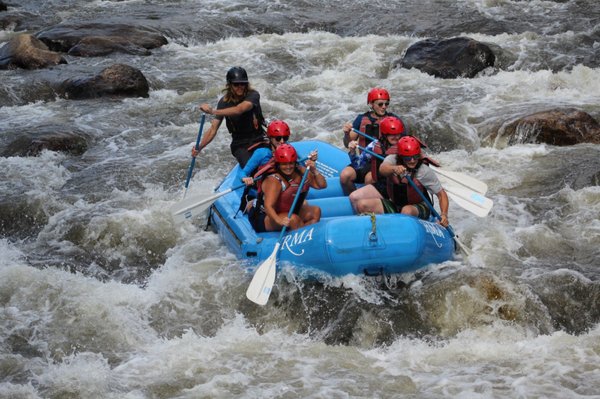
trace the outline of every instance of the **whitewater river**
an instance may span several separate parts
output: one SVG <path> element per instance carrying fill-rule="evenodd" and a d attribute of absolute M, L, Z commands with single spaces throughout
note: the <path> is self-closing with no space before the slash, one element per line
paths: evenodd
<path fill-rule="evenodd" d="M 92 21 L 149 26 L 164 34 L 169 43 L 146 56 L 119 54 L 89 58 L 66 56 L 68 63 L 47 70 L 0 70 L 0 151 L 20 135 L 46 127 L 83 132 L 89 146 L 82 156 L 44 150 L 38 157 L 6 156 L 0 159 L 0 398 L 446 398 L 600 398 L 600 146 L 588 144 L 566 147 L 489 140 L 501 125 L 521 116 L 556 108 L 577 108 L 600 120 L 600 8 L 596 0 L 534 1 L 486 0 L 365 1 L 80 0 L 6 1 L 10 15 L 22 15 L 23 25 L 3 24 L 0 46 L 22 31 L 32 33 L 61 22 L 82 23 Z M 299 281 L 292 270 L 284 270 L 268 305 L 260 308 L 244 298 L 251 277 L 214 232 L 204 230 L 205 220 L 175 226 L 167 209 L 181 199 L 192 146 L 198 133 L 199 103 L 216 104 L 228 68 L 243 65 L 261 96 L 265 116 L 287 120 L 295 140 L 318 139 L 342 146 L 342 124 L 366 109 L 366 92 L 375 85 L 388 88 L 392 96 L 391 111 L 402 115 L 412 130 L 429 144 L 433 156 L 448 167 L 485 181 L 496 206 L 483 220 L 451 204 L 450 222 L 474 255 L 424 269 L 388 289 L 376 279 L 357 276 L 309 282 Z M 471 79 L 438 79 L 421 72 L 393 67 L 407 47 L 423 38 L 467 36 L 502 50 L 496 66 Z M 68 100 L 56 97 L 45 82 L 48 77 L 92 74 L 117 62 L 139 68 L 151 84 L 149 98 Z M 230 139 L 224 125 L 211 145 L 199 156 L 188 195 L 209 194 L 235 163 L 229 152 Z"/>

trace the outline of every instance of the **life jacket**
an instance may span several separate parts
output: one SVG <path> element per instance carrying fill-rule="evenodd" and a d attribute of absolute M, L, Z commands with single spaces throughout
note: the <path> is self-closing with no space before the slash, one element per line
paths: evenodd
<path fill-rule="evenodd" d="M 263 165 L 256 168 L 253 172 L 249 173 L 255 180 L 254 184 L 250 186 L 246 186 L 242 192 L 240 204 L 238 210 L 243 212 L 246 208 L 249 201 L 255 198 L 255 193 L 259 191 L 262 181 L 263 180 L 259 178 L 265 173 L 272 173 L 275 171 L 274 166 L 274 159 L 271 157 L 268 162 Z M 259 148 L 265 147 L 269 147 L 270 143 L 263 141 L 251 145 L 247 148 L 251 152 Z"/>
<path fill-rule="evenodd" d="M 390 115 L 386 113 L 382 118 L 374 117 L 371 114 L 371 110 L 359 116 L 362 118 L 358 130 L 376 139 L 379 137 L 379 120 L 386 116 Z M 366 147 L 372 140 L 365 137 L 361 135 L 358 135 L 358 142 L 360 146 Z M 348 147 L 350 140 L 349 135 L 345 134 L 343 140 L 344 147 Z"/>
<path fill-rule="evenodd" d="M 270 147 L 270 142 L 269 144 L 268 138 L 261 138 L 261 140 L 254 143 L 250 145 L 247 149 L 250 152 L 252 152 L 258 148 L 266 148 Z"/>
<path fill-rule="evenodd" d="M 387 178 L 379 174 L 379 167 L 383 161 L 378 158 L 380 157 L 372 156 L 370 162 L 371 160 L 371 175 L 374 183 L 379 182 L 380 184 L 384 184 Z M 387 148 L 387 139 L 385 144 L 381 141 L 379 141 L 375 144 L 372 150 L 375 153 L 385 158 L 385 156 L 396 153 L 397 149 L 395 145 L 393 145 Z"/>
<path fill-rule="evenodd" d="M 268 162 L 256 169 L 255 173 L 254 173 L 253 177 L 256 181 L 255 182 L 258 193 L 262 192 L 261 191 L 261 184 L 264 179 L 256 180 L 260 177 L 265 177 L 272 174 L 276 173 L 277 171 L 275 167 L 276 163 L 274 158 L 272 156 Z"/>
<path fill-rule="evenodd" d="M 373 117 L 370 111 L 363 114 L 359 129 L 358 130 L 376 139 L 379 139 L 379 120 L 384 118 Z M 373 141 L 359 134 L 358 138 L 358 142 L 360 146 L 365 147 Z"/>
<path fill-rule="evenodd" d="M 413 205 L 423 202 L 423 198 L 419 194 L 412 186 L 405 177 L 400 178 L 400 176 L 392 175 L 387 178 L 386 185 L 388 197 L 400 210 L 403 205 Z M 438 162 L 427 157 L 423 157 L 419 161 L 414 169 L 409 169 L 409 173 L 411 178 L 422 194 L 428 199 L 429 203 L 433 204 L 432 199 L 427 190 L 419 180 L 415 178 L 418 170 L 423 164 L 430 165 L 439 166 Z M 405 166 L 400 156 L 397 155 L 397 164 Z"/>
<path fill-rule="evenodd" d="M 276 172 L 270 174 L 266 177 L 272 176 L 280 182 L 282 189 L 276 204 L 275 205 L 275 209 L 277 213 L 288 213 L 292 205 L 300 184 L 300 181 L 296 182 L 295 180 L 288 180 Z M 307 178 L 300 194 L 293 213 L 297 215 L 308 193 L 310 186 Z M 258 195 L 256 206 L 261 212 L 264 212 L 264 192 L 260 189 Z M 296 172 L 300 173 L 300 169 L 296 168 Z"/>

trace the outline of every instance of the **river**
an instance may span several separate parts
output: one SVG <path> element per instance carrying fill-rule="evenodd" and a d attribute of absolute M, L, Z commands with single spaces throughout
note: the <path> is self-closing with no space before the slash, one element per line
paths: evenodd
<path fill-rule="evenodd" d="M 150 26 L 162 33 L 169 42 L 148 56 L 121 54 L 90 58 L 67 56 L 68 64 L 37 71 L 0 70 L 0 144 L 3 149 L 20 133 L 51 126 L 76 129 L 88 136 L 88 150 L 79 156 L 45 150 L 38 156 L 0 157 L 0 398 L 516 398 L 600 398 L 600 147 L 591 143 L 561 148 L 543 144 L 510 144 L 489 138 L 501 125 L 523 115 L 565 106 L 582 110 L 600 120 L 600 10 L 596 0 L 532 1 L 502 0 L 347 1 L 49 0 L 8 2 L 8 12 L 26 15 L 24 27 L 6 26 L 0 33 L 0 46 L 22 31 L 32 33 L 61 22 L 82 23 L 92 21 Z M 356 276 L 310 281 L 297 280 L 293 270 L 284 270 L 268 305 L 260 308 L 244 298 L 250 276 L 213 231 L 204 229 L 205 220 L 175 226 L 167 208 L 180 200 L 198 127 L 200 102 L 217 103 L 228 68 L 243 65 L 260 94 L 265 116 L 287 120 L 294 140 L 319 139 L 342 146 L 342 124 L 366 109 L 366 91 L 375 86 L 387 87 L 392 97 L 390 110 L 402 116 L 413 131 L 429 144 L 432 155 L 447 167 L 486 181 L 495 206 L 483 220 L 451 204 L 450 223 L 474 254 L 398 277 L 398 285 L 388 288 L 378 279 Z M 424 38 L 467 36 L 503 50 L 495 66 L 471 79 L 439 79 L 418 71 L 392 67 L 409 45 Z M 55 96 L 44 82 L 44 77 L 93 71 L 121 62 L 140 69 L 151 84 L 149 98 L 69 100 Z M 188 195 L 209 194 L 234 164 L 225 127 L 198 158 Z"/>

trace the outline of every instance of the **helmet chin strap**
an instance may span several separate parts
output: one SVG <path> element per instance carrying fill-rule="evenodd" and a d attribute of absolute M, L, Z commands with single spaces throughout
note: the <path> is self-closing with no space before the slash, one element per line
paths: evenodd
<path fill-rule="evenodd" d="M 371 110 L 371 113 L 378 117 L 379 118 L 381 118 L 385 116 L 386 112 L 385 110 L 383 114 L 376 113 L 378 112 L 376 111 L 375 110 L 373 106 L 370 106 Z"/>

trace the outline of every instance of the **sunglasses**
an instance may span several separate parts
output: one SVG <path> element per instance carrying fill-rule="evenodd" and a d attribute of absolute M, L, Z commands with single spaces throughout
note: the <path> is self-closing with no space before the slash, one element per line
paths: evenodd
<path fill-rule="evenodd" d="M 271 137 L 276 141 L 280 141 L 287 142 L 289 138 L 289 136 L 280 136 L 278 137 Z"/>
<path fill-rule="evenodd" d="M 237 87 L 243 86 L 247 86 L 249 84 L 244 82 L 239 82 L 237 83 L 232 83 L 232 86 Z"/>
<path fill-rule="evenodd" d="M 385 102 L 378 102 L 374 103 L 376 106 L 381 107 L 385 106 L 389 106 L 389 101 Z"/>
<path fill-rule="evenodd" d="M 402 156 L 402 158 L 405 162 L 409 162 L 413 160 L 418 161 L 420 159 L 420 155 L 415 155 L 413 156 Z"/>

